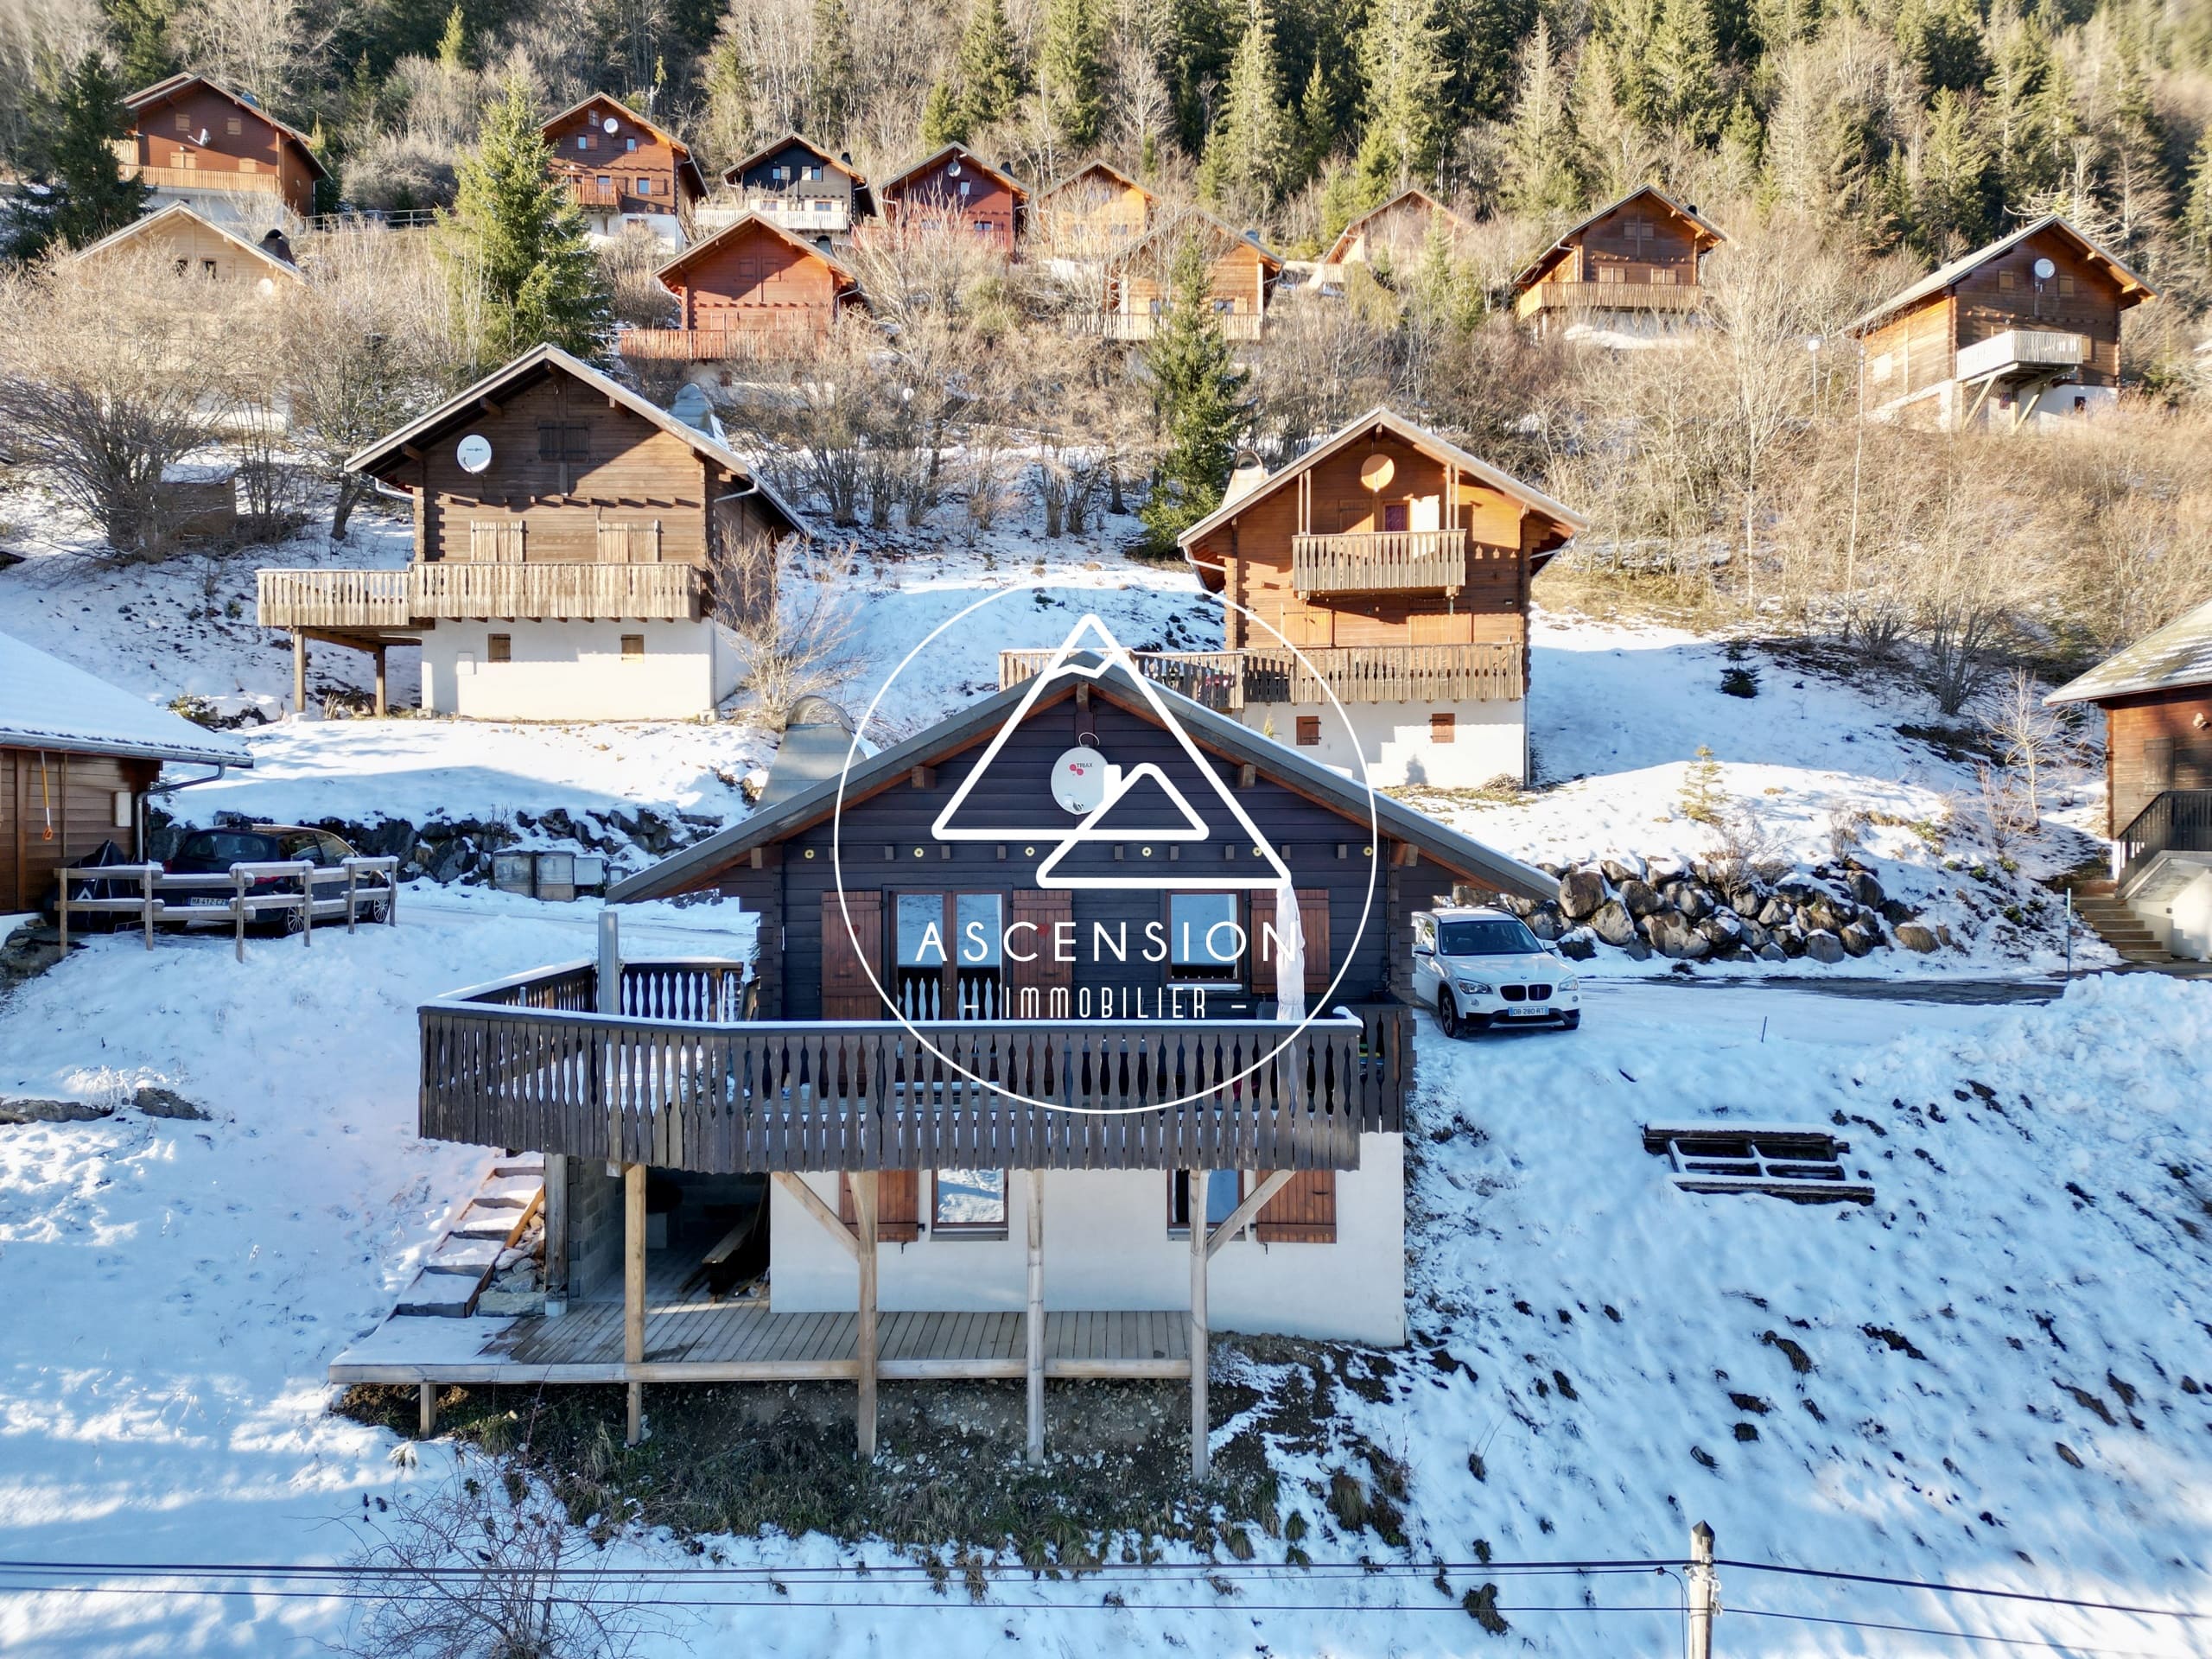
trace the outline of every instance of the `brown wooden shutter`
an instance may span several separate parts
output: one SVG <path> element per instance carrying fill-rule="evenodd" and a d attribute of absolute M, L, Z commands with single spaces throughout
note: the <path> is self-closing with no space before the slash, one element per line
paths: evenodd
<path fill-rule="evenodd" d="M 2143 745 L 2144 787 L 2147 792 L 2154 793 L 2166 791 L 2173 787 L 2173 769 L 2175 742 L 2171 737 L 2146 738 Z"/>
<path fill-rule="evenodd" d="M 918 1236 L 918 1171 L 887 1169 L 878 1172 L 878 1242 L 896 1243 L 913 1242 Z M 857 1224 L 849 1175 L 840 1174 L 838 1216 L 848 1225 Z"/>
<path fill-rule="evenodd" d="M 1073 963 L 1053 960 L 1054 926 L 1072 921 L 1072 895 L 1071 892 L 1017 891 L 1012 894 L 1010 927 L 1027 922 L 1037 931 L 1009 935 L 1009 944 L 1036 958 L 1027 963 L 1016 960 L 1010 950 L 1006 957 L 1013 1017 L 1051 1017 L 1052 989 L 1071 989 Z M 1037 989 L 1039 1007 L 1034 1015 L 1024 1015 L 1020 993 L 1027 988 Z"/>
<path fill-rule="evenodd" d="M 1254 1223 L 1254 1235 L 1260 1243 L 1335 1243 L 1336 1236 L 1335 1171 L 1328 1169 L 1297 1171 L 1287 1184 L 1261 1209 Z"/>
<path fill-rule="evenodd" d="M 821 896 L 822 979 L 822 1018 L 825 1020 L 871 1020 L 889 1017 L 885 1003 L 868 976 L 868 968 L 880 968 L 882 958 L 881 894 L 874 892 L 849 892 L 842 908 L 839 895 L 834 889 Z M 849 908 L 850 931 L 845 913 Z"/>
<path fill-rule="evenodd" d="M 1330 894 L 1325 889 L 1297 889 L 1300 918 L 1304 947 L 1306 990 L 1310 996 L 1326 991 L 1333 976 L 1330 957 L 1328 904 Z M 1251 894 L 1249 934 L 1253 963 L 1252 990 L 1262 996 L 1273 995 L 1273 951 L 1262 955 L 1266 940 L 1264 931 L 1275 918 L 1275 901 L 1273 891 L 1259 890 Z"/>

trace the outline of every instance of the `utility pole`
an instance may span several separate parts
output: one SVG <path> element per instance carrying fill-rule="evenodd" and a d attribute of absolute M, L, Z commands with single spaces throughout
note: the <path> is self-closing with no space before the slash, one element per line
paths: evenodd
<path fill-rule="evenodd" d="M 1686 1577 L 1688 1601 L 1688 1659 L 1712 1659 L 1712 1633 L 1713 1623 L 1720 1612 L 1719 1583 L 1713 1564 L 1714 1534 L 1709 1524 L 1700 1521 L 1691 1530 L 1691 1556 Z"/>

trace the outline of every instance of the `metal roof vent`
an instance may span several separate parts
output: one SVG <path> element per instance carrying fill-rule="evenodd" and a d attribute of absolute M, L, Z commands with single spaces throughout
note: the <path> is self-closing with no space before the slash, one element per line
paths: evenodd
<path fill-rule="evenodd" d="M 685 383 L 669 406 L 670 412 L 677 419 L 702 431 L 712 432 L 715 418 L 709 401 L 702 389 L 695 383 Z"/>

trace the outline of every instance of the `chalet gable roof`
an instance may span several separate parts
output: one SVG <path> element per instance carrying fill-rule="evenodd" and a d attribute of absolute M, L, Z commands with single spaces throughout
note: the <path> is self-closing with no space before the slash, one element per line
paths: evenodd
<path fill-rule="evenodd" d="M 274 116 L 252 97 L 236 92 L 207 76 L 181 72 L 125 98 L 123 104 L 136 117 L 143 110 L 165 102 L 196 86 L 201 86 L 276 130 L 282 137 L 295 145 L 318 178 L 329 178 L 329 170 L 315 154 L 310 137 Z"/>
<path fill-rule="evenodd" d="M 480 400 L 493 397 L 502 391 L 549 373 L 563 373 L 686 443 L 698 455 L 747 480 L 795 533 L 810 537 L 814 532 L 804 516 L 785 501 L 746 460 L 707 431 L 693 426 L 557 346 L 542 343 L 405 425 L 363 448 L 346 461 L 346 470 L 385 476 L 404 464 L 408 448 L 416 448 L 478 415 Z"/>
<path fill-rule="evenodd" d="M 1005 187 L 1020 204 L 1028 202 L 1030 192 L 1007 172 L 985 161 L 961 143 L 955 143 L 945 145 L 907 168 L 876 188 L 879 197 L 893 196 L 910 181 L 950 156 L 957 156 L 964 164 L 975 166 Z"/>
<path fill-rule="evenodd" d="M 803 255 L 822 262 L 845 283 L 857 289 L 858 279 L 855 274 L 834 255 L 757 212 L 748 212 L 725 227 L 682 250 L 656 270 L 655 276 L 673 293 L 681 287 L 675 278 L 727 241 L 734 240 L 740 232 L 755 229 L 767 232 Z"/>
<path fill-rule="evenodd" d="M 541 138 L 549 137 L 554 130 L 582 111 L 594 105 L 604 105 L 617 111 L 671 148 L 677 159 L 678 174 L 690 185 L 692 196 L 704 196 L 706 190 L 705 178 L 689 147 L 672 132 L 639 113 L 611 95 L 599 92 L 575 103 L 542 124 L 539 130 Z"/>
<path fill-rule="evenodd" d="M 1596 211 L 1568 228 L 1513 280 L 1516 294 L 1537 283 L 1578 245 L 1580 239 L 1593 225 L 1644 197 L 1649 197 L 1670 215 L 1691 226 L 1700 252 L 1728 240 L 1725 234 L 1691 207 L 1678 202 L 1653 184 L 1642 185 Z"/>
<path fill-rule="evenodd" d="M 0 747 L 251 767 L 251 751 L 234 734 L 210 730 L 6 634 L 0 634 Z"/>
<path fill-rule="evenodd" d="M 868 181 L 850 162 L 833 153 L 794 130 L 738 159 L 720 175 L 724 183 L 738 183 L 746 170 L 773 155 L 795 145 L 817 157 L 822 163 L 846 175 L 857 187 L 865 190 Z"/>
<path fill-rule="evenodd" d="M 1062 192 L 1070 189 L 1093 175 L 1103 174 L 1124 188 L 1135 190 L 1143 196 L 1148 205 L 1158 202 L 1158 196 L 1125 173 L 1102 159 L 1094 158 L 1082 163 L 1039 192 L 1036 200 L 1040 207 Z"/>
<path fill-rule="evenodd" d="M 1364 834 L 1369 826 L 1370 795 L 1363 786 L 1163 685 L 1151 684 L 1198 747 L 1233 765 L 1252 765 L 1256 773 L 1342 815 Z M 606 894 L 610 903 L 664 897 L 727 867 L 753 849 L 786 839 L 830 818 L 838 808 L 841 776 L 833 774 L 748 818 L 613 886 Z M 923 766 L 988 743 L 1031 690 L 1027 683 L 1002 689 L 895 746 L 839 767 L 847 805 Z M 1384 836 L 1409 844 L 1459 876 L 1532 899 L 1554 896 L 1557 883 L 1542 873 L 1377 792 L 1371 798 L 1376 822 Z M 1140 718 L 1158 723 L 1144 695 L 1123 670 L 1109 667 L 1089 682 L 1092 693 Z M 1074 696 L 1072 679 L 1041 696 L 1035 710 L 1049 708 Z M 1068 660 L 1095 664 L 1096 658 L 1079 653 Z"/>
<path fill-rule="evenodd" d="M 1201 565 L 1193 553 L 1198 541 L 1255 502 L 1360 438 L 1376 433 L 1388 433 L 1434 460 L 1446 462 L 1560 526 L 1569 537 L 1587 529 L 1591 521 L 1530 486 L 1384 407 L 1377 406 L 1350 423 L 1271 475 L 1234 495 L 1182 533 L 1178 539 L 1187 560 L 1202 571 L 1218 568 Z"/>
<path fill-rule="evenodd" d="M 1130 243 L 1115 256 L 1115 264 L 1128 264 L 1143 251 L 1172 245 L 1195 228 L 1230 247 L 1248 247 L 1255 251 L 1271 271 L 1280 272 L 1284 261 L 1253 235 L 1240 232 L 1205 209 L 1189 207 L 1158 224 L 1141 238 Z"/>
<path fill-rule="evenodd" d="M 1418 187 L 1411 187 L 1379 206 L 1351 219 L 1320 263 L 1326 264 L 1342 264 L 1356 238 L 1366 226 L 1411 201 L 1423 203 L 1433 214 L 1442 214 L 1461 231 L 1472 228 L 1465 219 Z"/>
<path fill-rule="evenodd" d="M 2155 291 L 2119 260 L 2058 214 L 2046 214 L 2000 238 L 1946 264 L 1847 326 L 1846 333 L 1859 335 L 1902 309 L 1952 287 L 1986 264 L 2045 230 L 2055 231 L 2076 245 L 2086 258 L 2107 268 L 2120 291 L 2120 308 L 2124 309 L 2155 296 Z"/>
<path fill-rule="evenodd" d="M 2044 698 L 2051 705 L 2099 701 L 2149 692 L 2212 685 L 2212 601 L 2208 601 L 2133 644 Z"/>
<path fill-rule="evenodd" d="M 277 257 L 258 243 L 249 240 L 199 214 L 186 203 L 179 200 L 138 219 L 69 256 L 70 264 L 83 260 L 141 238 L 153 229 L 168 222 L 186 220 L 219 237 L 294 282 L 304 283 L 306 278 L 297 265 Z"/>

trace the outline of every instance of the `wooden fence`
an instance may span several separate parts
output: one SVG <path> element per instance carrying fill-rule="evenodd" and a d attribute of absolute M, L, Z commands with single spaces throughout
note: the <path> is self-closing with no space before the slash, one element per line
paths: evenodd
<path fill-rule="evenodd" d="M 739 1008 L 733 963 L 626 963 L 624 1007 L 671 1007 L 715 1015 L 595 1014 L 596 968 L 588 963 L 551 967 L 426 1005 L 421 1011 L 421 1132 L 425 1137 L 717 1173 L 941 1167 L 1051 1168 L 1356 1168 L 1361 1132 L 1400 1131 L 1412 1072 L 1411 1012 L 1394 1004 L 1342 1009 L 1303 1028 L 1278 1021 L 953 1021 L 918 1027 L 938 1054 L 897 1021 L 753 1022 L 728 1017 Z"/>
<path fill-rule="evenodd" d="M 1522 646 L 1510 641 L 1440 645 L 1311 647 L 1298 654 L 1282 648 L 1211 652 L 1132 652 L 1138 671 L 1217 712 L 1235 715 L 1254 703 L 1324 704 L 1330 690 L 1346 704 L 1390 702 L 1517 701 L 1522 696 Z M 1000 688 L 1018 685 L 1042 672 L 1053 654 L 1049 650 L 1003 650 L 1000 656 Z"/>
<path fill-rule="evenodd" d="M 799 320 L 782 320 L 748 326 L 742 322 L 686 328 L 628 327 L 617 335 L 617 350 L 621 355 L 636 360 L 739 361 L 779 360 L 808 356 L 820 348 L 829 332 L 830 316 L 824 312 Z"/>
<path fill-rule="evenodd" d="M 1345 594 L 1441 590 L 1455 593 L 1466 584 L 1469 538 L 1464 529 L 1322 535 L 1294 534 L 1292 538 L 1292 586 L 1300 594 Z"/>
<path fill-rule="evenodd" d="M 397 919 L 397 857 L 356 855 L 332 868 L 300 861 L 239 862 L 221 872 L 173 874 L 158 863 L 77 867 L 56 870 L 60 949 L 67 953 L 71 914 L 128 917 L 142 929 L 145 948 L 151 950 L 157 926 L 228 925 L 233 931 L 235 955 L 243 962 L 246 925 L 275 912 L 310 947 L 315 924 L 343 919 L 349 932 L 354 931 L 365 909 L 371 919 L 396 926 Z M 104 896 L 72 896 L 72 881 L 137 888 L 137 892 Z"/>
<path fill-rule="evenodd" d="M 265 569 L 257 573 L 258 623 L 267 627 L 403 629 L 440 619 L 623 619 L 696 620 L 703 613 L 706 588 L 703 574 L 688 563 L 528 563 L 518 521 L 505 521 L 487 529 L 513 531 L 511 556 L 499 560 L 440 560 L 394 570 Z M 611 559 L 654 557 L 661 543 L 658 519 L 634 524 L 601 524 L 595 544 Z"/>
<path fill-rule="evenodd" d="M 263 569 L 257 573 L 258 620 L 264 626 L 312 627 L 405 627 L 411 618 L 407 569 Z"/>
<path fill-rule="evenodd" d="M 1542 310 L 1643 310 L 1688 312 L 1700 308 L 1704 290 L 1694 283 L 1665 284 L 1648 282 L 1541 282 L 1521 292 L 1515 302 L 1516 315 L 1525 319 Z"/>

